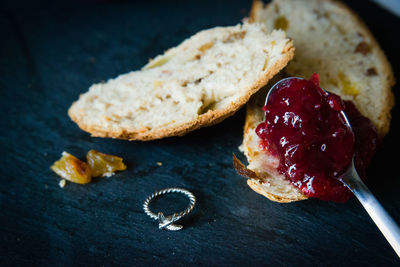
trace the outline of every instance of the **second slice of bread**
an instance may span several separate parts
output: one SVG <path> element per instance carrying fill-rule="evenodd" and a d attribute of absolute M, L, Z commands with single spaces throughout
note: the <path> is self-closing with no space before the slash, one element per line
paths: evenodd
<path fill-rule="evenodd" d="M 390 111 L 394 104 L 394 99 L 391 88 L 394 84 L 394 76 L 390 65 L 379 45 L 367 27 L 356 14 L 340 1 L 328 0 L 276 0 L 266 6 L 260 1 L 255 1 L 251 13 L 251 20 L 258 22 L 264 22 L 269 30 L 276 28 L 284 29 L 289 37 L 293 39 L 297 54 L 285 69 L 287 75 L 309 78 L 313 72 L 318 72 L 320 79 L 320 84 L 322 88 L 339 95 L 344 99 L 353 101 L 359 111 L 373 122 L 377 128 L 379 136 L 383 137 L 389 130 L 391 116 Z"/>
<path fill-rule="evenodd" d="M 95 136 L 137 140 L 148 140 L 184 134 L 201 127 L 214 124 L 231 115 L 247 102 L 250 97 L 262 87 L 278 72 L 283 68 L 294 55 L 294 49 L 291 40 L 287 38 L 284 31 L 278 30 L 267 33 L 265 25 L 244 23 L 231 27 L 219 27 L 199 32 L 176 47 L 170 49 L 150 62 L 139 71 L 134 71 L 103 83 L 92 85 L 87 93 L 83 94 L 69 109 L 69 116 L 84 130 Z"/>

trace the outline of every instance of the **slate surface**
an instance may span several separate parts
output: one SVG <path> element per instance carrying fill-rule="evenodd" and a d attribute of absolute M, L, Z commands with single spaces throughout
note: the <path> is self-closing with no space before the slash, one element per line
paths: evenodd
<path fill-rule="evenodd" d="M 241 142 L 244 113 L 243 109 L 219 125 L 197 131 L 186 136 L 145 143 L 93 138 L 79 129 L 67 116 L 66 112 L 71 103 L 92 84 L 141 67 L 149 58 L 178 43 L 199 30 L 215 26 L 236 24 L 249 10 L 251 1 L 204 1 L 105 2 L 87 1 L 34 1 L 23 3 L 19 1 L 2 2 L 0 9 L 0 102 L 1 115 L 0 126 L 0 231 L 0 265 L 188 265 L 192 264 L 211 265 L 269 265 L 386 266 L 399 265 L 399 260 L 355 198 L 344 205 L 312 200 L 287 205 L 274 203 L 251 191 L 231 166 L 231 152 L 238 153 L 237 147 Z M 102 179 L 85 186 L 68 183 L 64 189 L 59 189 L 57 176 L 50 171 L 49 166 L 66 150 L 82 159 L 90 148 L 122 156 L 128 165 L 128 170 L 108 179 Z M 369 186 L 396 220 L 400 222 L 400 181 L 398 176 L 399 124 L 399 109 L 393 111 L 392 129 L 375 158 L 369 174 Z M 142 211 L 142 202 L 152 191 L 171 186 L 181 186 L 193 191 L 198 198 L 198 205 L 186 221 L 184 230 L 180 232 L 161 231 Z M 399 19 L 367 1 L 351 1 L 351 5 L 369 25 L 389 57 L 397 74 L 400 69 L 400 52 L 394 38 L 400 34 Z M 158 208 L 178 209 L 185 206 L 185 199 L 179 199 L 178 206 L 169 197 L 165 203 L 158 202 Z M 398 86 L 394 90 L 398 99 Z M 163 166 L 157 166 L 156 162 L 162 162 Z"/>

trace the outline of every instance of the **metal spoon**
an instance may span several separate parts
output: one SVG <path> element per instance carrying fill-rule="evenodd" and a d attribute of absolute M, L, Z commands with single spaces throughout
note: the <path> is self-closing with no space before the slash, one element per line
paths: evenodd
<path fill-rule="evenodd" d="M 360 178 L 354 164 L 354 155 L 351 164 L 349 167 L 340 179 L 341 182 L 350 189 L 360 202 L 368 213 L 377 226 L 399 257 L 400 257 L 400 228 L 378 201 Z M 290 77 L 281 80 L 273 85 L 268 93 L 265 102 L 266 106 L 272 91 L 276 89 L 278 85 L 290 79 L 296 78 L 297 79 L 302 79 L 304 78 Z M 345 113 L 341 111 L 342 115 L 350 129 L 352 129 L 351 125 Z"/>

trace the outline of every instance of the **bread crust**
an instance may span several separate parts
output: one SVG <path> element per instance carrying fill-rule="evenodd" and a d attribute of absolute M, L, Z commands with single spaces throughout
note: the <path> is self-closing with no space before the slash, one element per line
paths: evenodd
<path fill-rule="evenodd" d="M 247 183 L 253 190 L 262 195 L 263 195 L 271 200 L 282 203 L 287 203 L 302 200 L 308 198 L 299 192 L 295 192 L 298 194 L 291 194 L 294 196 L 286 195 L 288 196 L 274 194 L 263 188 L 268 185 L 263 182 L 272 177 L 265 173 L 257 173 L 247 168 L 238 160 L 233 153 L 233 163 L 236 170 L 238 174 L 248 179 Z M 297 188 L 293 189 L 296 190 Z"/>
<path fill-rule="evenodd" d="M 292 40 L 289 40 L 282 51 L 283 55 L 280 61 L 273 67 L 265 71 L 264 75 L 246 90 L 246 94 L 242 96 L 233 103 L 224 109 L 216 110 L 210 110 L 204 114 L 199 115 L 195 120 L 168 128 L 164 128 L 147 131 L 142 131 L 138 129 L 123 129 L 119 131 L 106 131 L 95 125 L 86 125 L 73 110 L 75 101 L 68 111 L 68 114 L 73 121 L 83 130 L 90 133 L 95 137 L 105 137 L 132 140 L 138 140 L 145 141 L 157 139 L 174 136 L 181 136 L 202 127 L 210 126 L 218 123 L 232 115 L 244 105 L 247 103 L 251 96 L 268 83 L 271 78 L 287 65 L 287 63 L 294 57 L 294 50 Z"/>
<path fill-rule="evenodd" d="M 287 203 L 304 200 L 308 198 L 307 197 L 303 195 L 302 197 L 294 198 L 290 198 L 276 195 L 271 193 L 263 187 L 261 182 L 257 180 L 252 179 L 248 179 L 247 182 L 248 186 L 257 193 L 262 195 L 271 200 L 272 201 L 282 203 Z"/>
<path fill-rule="evenodd" d="M 339 1 L 333 0 L 328 0 L 342 8 L 343 12 L 345 12 L 354 18 L 359 28 L 362 29 L 362 33 L 367 36 L 370 41 L 370 45 L 376 49 L 381 64 L 383 65 L 386 82 L 385 86 L 383 86 L 383 89 L 387 95 L 386 104 L 381 111 L 379 115 L 380 120 L 384 122 L 382 127 L 377 127 L 379 137 L 382 138 L 389 132 L 390 127 L 391 113 L 391 109 L 395 106 L 394 95 L 391 88 L 395 85 L 395 79 L 391 65 L 388 60 L 384 52 L 370 30 L 360 16 L 356 13 L 344 3 Z"/>

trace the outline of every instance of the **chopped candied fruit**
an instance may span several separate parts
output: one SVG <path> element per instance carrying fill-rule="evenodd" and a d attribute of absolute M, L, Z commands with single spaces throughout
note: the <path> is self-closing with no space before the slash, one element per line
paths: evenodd
<path fill-rule="evenodd" d="M 162 86 L 163 82 L 161 81 L 156 80 L 154 81 L 153 82 L 154 87 L 157 87 Z"/>
<path fill-rule="evenodd" d="M 366 75 L 369 76 L 374 76 L 378 75 L 376 68 L 372 67 L 370 68 L 368 68 L 366 72 Z"/>
<path fill-rule="evenodd" d="M 172 57 L 168 57 L 167 56 L 163 57 L 157 60 L 152 60 L 150 64 L 146 67 L 146 69 L 150 69 L 154 68 L 159 67 L 167 63 L 171 58 Z"/>
<path fill-rule="evenodd" d="M 64 151 L 61 158 L 57 161 L 50 167 L 53 171 L 64 179 L 75 183 L 84 184 L 91 182 L 91 170 L 89 165 L 81 161 L 72 155 Z"/>
<path fill-rule="evenodd" d="M 242 31 L 238 32 L 231 33 L 221 42 L 226 43 L 231 43 L 237 40 L 244 39 L 244 36 L 245 38 L 247 32 L 245 31 Z"/>
<path fill-rule="evenodd" d="M 365 42 L 360 42 L 356 47 L 354 51 L 355 53 L 359 53 L 365 56 L 370 53 L 371 53 L 371 48 L 369 44 Z"/>
<path fill-rule="evenodd" d="M 95 150 L 90 150 L 87 154 L 87 161 L 91 169 L 93 178 L 94 177 L 104 176 L 108 176 L 112 175 L 115 171 L 121 171 L 126 169 L 126 165 L 123 163 L 123 159 L 120 157 L 115 156 L 102 153 Z"/>
<path fill-rule="evenodd" d="M 213 42 L 209 42 L 207 43 L 206 43 L 199 47 L 198 49 L 200 52 L 204 52 L 213 47 L 214 43 Z"/>
<path fill-rule="evenodd" d="M 287 30 L 289 25 L 289 22 L 285 16 L 281 16 L 277 18 L 276 18 L 274 22 L 274 28 L 277 29 Z"/>
<path fill-rule="evenodd" d="M 355 96 L 359 94 L 359 91 L 356 86 L 344 73 L 340 72 L 338 74 L 338 78 L 341 84 L 342 88 L 342 92 L 345 94 Z"/>

